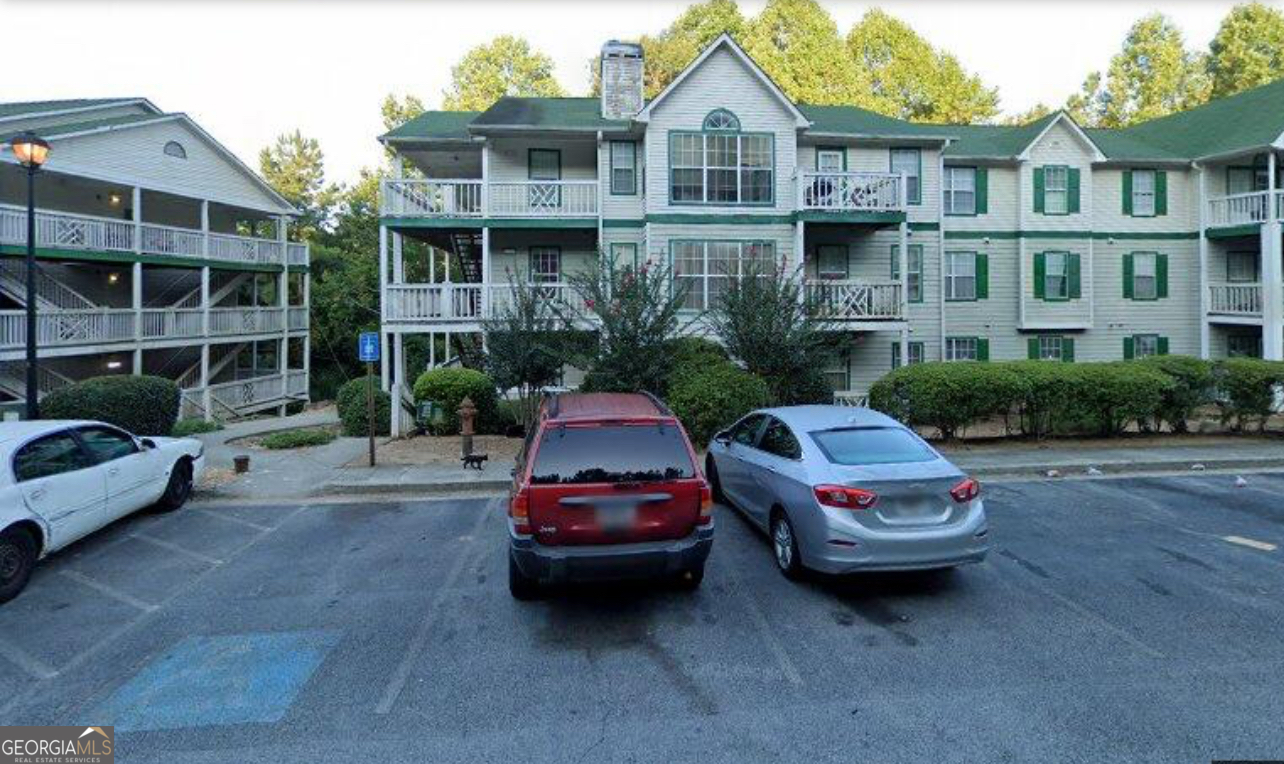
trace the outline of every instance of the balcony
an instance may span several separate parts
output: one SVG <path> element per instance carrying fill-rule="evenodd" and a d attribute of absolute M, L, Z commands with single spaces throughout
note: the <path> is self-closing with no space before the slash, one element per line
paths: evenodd
<path fill-rule="evenodd" d="M 184 417 L 200 417 L 206 414 L 214 418 L 235 418 L 298 400 L 306 400 L 308 393 L 308 370 L 290 369 L 283 373 L 265 374 L 211 385 L 207 388 L 202 388 L 188 380 L 179 380 L 182 390 L 180 415 Z"/>
<path fill-rule="evenodd" d="M 585 218 L 598 216 L 598 181 L 494 181 L 487 183 L 477 179 L 435 180 L 388 179 L 382 182 L 381 214 L 387 217 L 408 218 L 480 218 L 487 217 L 510 218 Z"/>
<path fill-rule="evenodd" d="M 1234 317 L 1257 318 L 1262 316 L 1262 284 L 1209 284 L 1209 315 Z"/>
<path fill-rule="evenodd" d="M 820 280 L 808 279 L 804 286 L 806 298 L 812 309 L 812 314 L 819 319 L 838 322 L 899 320 L 903 318 L 901 302 L 901 283 L 873 283 L 844 280 Z"/>
<path fill-rule="evenodd" d="M 130 309 L 40 310 L 37 316 L 37 344 L 40 349 L 184 339 L 199 339 L 206 336 L 203 309 L 147 309 L 136 312 Z M 288 315 L 290 332 L 305 331 L 308 326 L 307 308 L 294 306 L 289 308 L 213 308 L 209 310 L 209 337 L 231 337 L 283 333 Z M 0 310 L 0 351 L 22 350 L 25 346 L 26 315 L 24 310 Z"/>
<path fill-rule="evenodd" d="M 805 211 L 889 213 L 904 212 L 906 208 L 902 176 L 898 174 L 863 172 L 802 172 L 799 177 L 798 188 L 798 208 Z"/>
<path fill-rule="evenodd" d="M 1271 211 L 1270 191 L 1258 191 L 1211 198 L 1207 202 L 1206 226 L 1210 228 L 1219 228 L 1258 224 L 1268 221 Z M 1284 220 L 1284 190 L 1276 190 L 1274 194 L 1274 218 Z"/>
<path fill-rule="evenodd" d="M 36 242 L 38 247 L 49 249 L 161 255 L 182 258 L 199 258 L 239 264 L 307 266 L 309 259 L 308 245 L 281 241 L 145 223 L 140 225 L 116 219 L 38 210 L 36 216 Z M 0 204 L 0 245 L 26 246 L 27 214 L 26 209 Z"/>

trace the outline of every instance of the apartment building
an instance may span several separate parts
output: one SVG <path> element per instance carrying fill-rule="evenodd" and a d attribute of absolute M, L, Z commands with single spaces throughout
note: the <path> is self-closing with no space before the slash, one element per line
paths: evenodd
<path fill-rule="evenodd" d="M 810 303 L 841 343 L 827 370 L 840 401 L 860 402 L 874 381 L 900 363 L 1013 359 L 1108 360 L 1159 354 L 1284 356 L 1284 277 L 1280 267 L 1284 196 L 1277 156 L 1284 143 L 1284 80 L 1186 112 L 1120 130 L 1084 129 L 1063 112 L 1018 127 L 913 124 L 852 107 L 793 104 L 732 38 L 723 35 L 702 52 L 668 87 L 648 102 L 642 96 L 642 50 L 612 41 L 601 50 L 601 98 L 504 98 L 484 112 L 428 112 L 380 138 L 401 159 L 402 175 L 383 184 L 380 262 L 385 386 L 408 380 L 402 345 L 407 334 L 432 334 L 435 364 L 456 353 L 517 277 L 543 285 L 550 299 L 567 299 L 565 276 L 599 258 L 667 264 L 686 286 L 691 316 L 712 305 L 727 277 L 750 262 L 776 264 L 803 279 Z M 408 238 L 450 251 L 451 266 L 408 274 L 403 255 Z"/>
<path fill-rule="evenodd" d="M 287 221 L 297 211 L 253 172 L 184 113 L 165 113 L 142 97 L 0 104 L 0 303 L 0 407 L 20 410 L 25 399 L 27 180 L 8 143 L 13 136 L 30 129 L 49 142 L 51 149 L 35 183 L 37 276 L 36 291 L 39 395 L 78 379 L 109 374 L 154 374 L 174 379 L 182 389 L 184 415 L 224 419 L 274 409 L 308 398 L 308 246 L 287 240 Z"/>

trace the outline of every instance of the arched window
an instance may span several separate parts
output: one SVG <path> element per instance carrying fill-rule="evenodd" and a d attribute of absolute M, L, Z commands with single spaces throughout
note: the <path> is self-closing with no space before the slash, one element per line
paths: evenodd
<path fill-rule="evenodd" d="M 733 113 L 725 109 L 720 108 L 709 113 L 704 120 L 703 125 L 703 130 L 716 131 L 737 131 L 741 129 L 740 121 Z"/>
<path fill-rule="evenodd" d="M 181 159 L 186 159 L 187 155 L 186 151 L 182 144 L 176 141 L 169 141 L 164 146 L 163 151 L 165 155 Z"/>

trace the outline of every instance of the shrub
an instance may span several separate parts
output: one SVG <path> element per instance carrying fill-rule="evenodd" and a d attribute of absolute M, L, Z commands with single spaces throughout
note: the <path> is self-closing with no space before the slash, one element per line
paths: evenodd
<path fill-rule="evenodd" d="M 969 425 L 998 414 L 1006 414 L 1014 402 L 1020 400 L 1024 392 L 1024 384 L 1019 374 L 1009 364 L 973 363 L 923 363 L 902 367 L 885 376 L 872 386 L 870 397 L 871 406 L 907 424 L 934 427 L 943 439 L 949 439 Z"/>
<path fill-rule="evenodd" d="M 336 394 L 336 406 L 341 422 L 343 435 L 351 436 L 366 436 L 368 432 L 368 390 L 366 377 L 358 377 L 340 386 Z M 386 436 L 390 433 L 391 400 L 390 395 L 378 388 L 378 383 L 374 381 L 375 409 L 375 435 Z"/>
<path fill-rule="evenodd" d="M 1214 367 L 1211 362 L 1188 356 L 1152 356 L 1136 362 L 1148 366 L 1166 375 L 1173 383 L 1164 396 L 1157 413 L 1156 424 L 1167 423 L 1174 432 L 1187 432 L 1187 423 L 1195 409 L 1213 402 L 1215 394 L 1215 382 Z"/>
<path fill-rule="evenodd" d="M 1079 381 L 1078 396 L 1072 400 L 1072 409 L 1076 419 L 1076 431 L 1080 427 L 1104 436 L 1120 434 L 1131 423 L 1152 421 L 1159 412 L 1165 397 L 1175 385 L 1169 376 L 1149 365 L 1125 362 L 1070 364 L 1067 371 Z"/>
<path fill-rule="evenodd" d="M 669 362 L 666 389 L 670 389 L 679 378 L 687 374 L 701 371 L 710 366 L 729 362 L 729 357 L 725 349 L 717 343 L 701 337 L 687 336 L 669 340 L 666 344 L 666 356 Z"/>
<path fill-rule="evenodd" d="M 468 396 L 477 408 L 476 431 L 480 433 L 496 432 L 498 425 L 496 388 L 490 377 L 483 373 L 472 369 L 451 367 L 433 369 L 425 372 L 416 380 L 413 390 L 416 404 L 425 401 L 434 401 L 443 407 L 445 416 L 444 434 L 457 434 L 461 428 L 457 411 L 462 400 Z"/>
<path fill-rule="evenodd" d="M 325 445 L 335 440 L 336 436 L 331 430 L 319 428 L 301 428 L 276 432 L 267 435 L 260 441 L 260 445 L 267 449 L 278 450 Z"/>
<path fill-rule="evenodd" d="M 171 435 L 175 437 L 186 437 L 192 435 L 218 431 L 223 429 L 222 425 L 215 421 L 206 421 L 200 418 L 187 418 L 178 420 L 172 429 Z"/>
<path fill-rule="evenodd" d="M 1284 384 L 1284 362 L 1247 358 L 1231 358 L 1218 362 L 1214 372 L 1219 405 L 1221 409 L 1223 422 L 1233 422 L 1236 429 L 1241 430 L 1250 422 L 1256 420 L 1259 431 L 1265 428 L 1266 420 L 1272 412 L 1277 387 Z"/>
<path fill-rule="evenodd" d="M 90 378 L 53 391 L 41 401 L 42 417 L 46 419 L 87 419 L 104 421 L 139 435 L 168 435 L 176 422 L 180 404 L 180 390 L 172 380 L 153 376 L 114 375 Z"/>
<path fill-rule="evenodd" d="M 764 380 L 724 360 L 683 375 L 676 379 L 668 397 L 668 404 L 682 422 L 696 447 L 704 447 L 716 432 L 726 427 L 751 410 L 767 405 L 770 399 L 770 391 Z"/>

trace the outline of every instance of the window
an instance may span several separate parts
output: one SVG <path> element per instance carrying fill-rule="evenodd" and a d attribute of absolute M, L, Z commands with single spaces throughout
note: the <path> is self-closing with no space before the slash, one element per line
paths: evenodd
<path fill-rule="evenodd" d="M 1227 357 L 1252 357 L 1257 358 L 1261 357 L 1261 339 L 1259 335 L 1238 333 L 1227 336 Z"/>
<path fill-rule="evenodd" d="M 756 442 L 758 434 L 766 417 L 764 414 L 752 414 L 747 416 L 734 426 L 731 431 L 731 440 L 742 445 L 752 446 Z"/>
<path fill-rule="evenodd" d="M 740 123 L 737 117 L 731 112 L 725 109 L 716 109 L 708 114 L 703 123 L 703 129 L 710 131 L 740 131 Z"/>
<path fill-rule="evenodd" d="M 1036 360 L 1048 360 L 1059 361 L 1063 360 L 1063 337 L 1059 336 L 1041 336 L 1036 338 L 1037 346 L 1037 356 Z"/>
<path fill-rule="evenodd" d="M 923 301 L 922 286 L 923 258 L 923 245 L 910 245 L 908 251 L 908 301 L 916 303 Z M 900 278 L 899 270 L 900 264 L 899 245 L 892 245 L 891 256 L 891 279 L 897 282 Z"/>
<path fill-rule="evenodd" d="M 21 482 L 48 477 L 92 466 L 79 443 L 69 432 L 62 432 L 38 439 L 22 447 L 15 456 L 13 466 L 16 481 Z"/>
<path fill-rule="evenodd" d="M 1269 177 L 1268 169 L 1264 167 L 1260 168 L 1236 166 L 1227 168 L 1227 192 L 1232 195 L 1267 190 Z"/>
<path fill-rule="evenodd" d="M 561 250 L 557 247 L 531 247 L 529 251 L 530 267 L 530 283 L 534 284 L 557 283 L 561 281 Z"/>
<path fill-rule="evenodd" d="M 632 142 L 620 141 L 612 141 L 610 145 L 610 173 L 611 193 L 619 195 L 632 195 L 637 193 L 636 144 Z"/>
<path fill-rule="evenodd" d="M 819 245 L 817 249 L 817 256 L 818 278 L 826 280 L 840 280 L 847 279 L 849 275 L 848 250 L 845 245 Z"/>
<path fill-rule="evenodd" d="M 846 466 L 922 462 L 931 461 L 937 458 L 935 453 L 913 434 L 901 428 L 889 427 L 861 427 L 826 430 L 811 432 L 810 436 L 831 463 Z"/>
<path fill-rule="evenodd" d="M 1153 253 L 1133 253 L 1133 299 L 1146 300 L 1158 299 L 1157 255 Z"/>
<path fill-rule="evenodd" d="M 674 132 L 670 136 L 670 198 L 672 203 L 689 203 L 732 205 L 741 204 L 770 205 L 774 198 L 774 136 L 767 134 L 743 134 L 726 127 L 719 132 L 689 133 Z"/>
<path fill-rule="evenodd" d="M 921 190 L 920 186 L 921 170 L 921 152 L 918 148 L 911 149 L 890 149 L 890 171 L 894 174 L 905 173 L 907 188 L 906 193 L 909 204 L 921 204 Z"/>
<path fill-rule="evenodd" d="M 841 147 L 816 147 L 816 171 L 824 173 L 834 173 L 846 171 L 846 151 Z"/>
<path fill-rule="evenodd" d="M 674 286 L 681 285 L 687 289 L 683 307 L 687 309 L 704 310 L 716 304 L 729 279 L 753 272 L 766 274 L 775 266 L 774 243 L 768 242 L 713 241 L 676 241 L 671 244 Z"/>
<path fill-rule="evenodd" d="M 1045 264 L 1043 277 L 1044 293 L 1045 299 L 1054 300 L 1065 300 L 1070 298 L 1069 281 L 1069 253 L 1057 252 L 1048 252 L 1043 254 Z"/>
<path fill-rule="evenodd" d="M 648 480 L 669 480 L 695 477 L 696 471 L 677 425 L 611 425 L 588 427 L 558 427 L 547 430 L 542 436 L 532 469 L 531 482 L 538 485 L 634 482 Z"/>
<path fill-rule="evenodd" d="M 1249 283 L 1258 281 L 1258 258 L 1256 252 L 1230 252 L 1227 256 L 1227 281 L 1234 283 Z"/>
<path fill-rule="evenodd" d="M 1132 170 L 1132 215 L 1137 216 L 1154 216 L 1156 211 L 1156 174 L 1154 170 Z"/>
<path fill-rule="evenodd" d="M 795 436 L 783 422 L 773 417 L 769 417 L 767 426 L 760 439 L 758 447 L 763 451 L 782 458 L 796 460 L 801 458 L 801 450 L 800 445 Z"/>
<path fill-rule="evenodd" d="M 837 392 L 850 390 L 850 374 L 849 359 L 847 353 L 834 353 L 828 357 L 828 362 L 822 370 L 823 375 L 832 390 Z"/>
<path fill-rule="evenodd" d="M 176 141 L 168 141 L 163 148 L 163 153 L 168 156 L 180 159 L 187 159 L 187 154 L 183 145 Z"/>
<path fill-rule="evenodd" d="M 909 361 L 910 365 L 924 362 L 924 342 L 909 342 Z M 892 368 L 895 369 L 901 367 L 901 348 L 899 342 L 892 342 Z"/>
<path fill-rule="evenodd" d="M 1134 348 L 1134 358 L 1143 358 L 1160 354 L 1159 341 L 1159 336 L 1152 334 L 1142 334 L 1133 336 Z"/>
<path fill-rule="evenodd" d="M 1044 168 L 1044 213 L 1051 215 L 1063 215 L 1068 214 L 1069 210 L 1068 168 L 1063 166 L 1049 166 Z"/>
<path fill-rule="evenodd" d="M 977 214 L 976 194 L 977 188 L 977 169 L 970 167 L 946 167 L 944 179 L 944 212 L 948 215 L 961 215 L 968 216 Z"/>
<path fill-rule="evenodd" d="M 946 290 L 946 300 L 965 301 L 977 299 L 977 254 L 968 252 L 947 252 L 946 257 L 945 286 Z"/>
<path fill-rule="evenodd" d="M 639 266 L 638 259 L 638 245 L 635 243 L 612 243 L 610 249 L 612 258 L 616 267 L 619 268 L 627 266 L 635 268 Z"/>
<path fill-rule="evenodd" d="M 547 210 L 557 210 L 561 205 L 561 186 L 555 182 L 561 180 L 561 151 L 551 149 L 530 149 L 528 153 L 528 179 L 535 181 L 551 181 L 546 184 L 531 184 L 528 188 L 528 202 L 532 211 Z"/>
<path fill-rule="evenodd" d="M 980 360 L 979 345 L 978 337 L 951 337 L 946 339 L 945 345 L 946 351 L 946 361 L 973 361 Z"/>
<path fill-rule="evenodd" d="M 92 459 L 97 463 L 102 463 L 125 457 L 138 452 L 138 448 L 133 438 L 122 432 L 112 429 L 101 427 L 82 427 L 77 431 Z"/>

